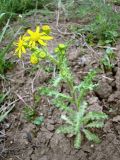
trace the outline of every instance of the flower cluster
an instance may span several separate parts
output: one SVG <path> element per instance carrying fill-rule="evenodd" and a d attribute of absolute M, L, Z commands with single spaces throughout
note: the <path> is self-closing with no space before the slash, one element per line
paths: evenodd
<path fill-rule="evenodd" d="M 20 58 L 23 56 L 21 55 L 26 53 L 26 49 L 28 48 L 33 51 L 33 52 L 30 57 L 30 61 L 32 64 L 36 64 L 40 61 L 39 60 L 44 58 L 48 55 L 47 54 L 44 49 L 47 44 L 48 41 L 54 39 L 52 38 L 54 37 L 50 36 L 51 28 L 47 25 L 45 25 L 40 28 L 41 27 L 37 26 L 35 31 L 29 30 L 31 29 L 27 30 L 27 34 L 26 32 L 22 37 L 21 35 L 17 43 L 15 43 L 15 44 L 17 48 L 16 48 L 15 52 L 18 56 Z"/>

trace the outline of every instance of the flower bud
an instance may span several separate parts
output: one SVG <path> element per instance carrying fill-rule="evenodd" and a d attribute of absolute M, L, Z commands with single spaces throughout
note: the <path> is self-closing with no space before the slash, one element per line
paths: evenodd
<path fill-rule="evenodd" d="M 61 70 L 61 72 L 60 72 L 63 77 L 67 77 L 67 73 L 68 74 L 66 70 Z"/>
<path fill-rule="evenodd" d="M 46 33 L 47 34 L 49 34 L 51 32 L 51 28 L 47 25 L 43 25 L 42 27 L 42 31 Z"/>
<path fill-rule="evenodd" d="M 39 61 L 38 57 L 34 54 L 33 53 L 30 57 L 30 62 L 33 64 L 37 64 Z"/>
<path fill-rule="evenodd" d="M 47 54 L 46 52 L 42 51 L 40 51 L 39 54 L 40 58 L 42 58 L 42 59 L 46 58 Z"/>
<path fill-rule="evenodd" d="M 57 53 L 60 51 L 58 47 L 54 49 L 54 52 Z"/>
<path fill-rule="evenodd" d="M 66 46 L 63 44 L 59 44 L 58 47 L 60 50 L 65 50 Z"/>

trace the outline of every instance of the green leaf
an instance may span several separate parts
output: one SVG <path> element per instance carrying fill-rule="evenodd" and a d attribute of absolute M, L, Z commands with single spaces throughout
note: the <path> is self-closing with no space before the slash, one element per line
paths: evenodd
<path fill-rule="evenodd" d="M 108 117 L 105 113 L 101 112 L 89 112 L 84 118 L 84 120 L 94 120 L 107 119 Z"/>
<path fill-rule="evenodd" d="M 33 120 L 35 115 L 36 115 L 36 113 L 35 109 L 30 107 L 31 106 L 25 106 L 23 110 L 24 115 L 25 119 L 29 121 Z"/>
<path fill-rule="evenodd" d="M 56 98 L 59 97 L 64 98 L 62 99 L 67 99 L 71 100 L 71 97 L 68 95 L 61 93 L 56 92 L 54 93 Z"/>
<path fill-rule="evenodd" d="M 66 120 L 66 123 L 73 125 L 73 122 L 65 115 L 61 115 L 61 120 L 62 118 L 65 122 Z"/>
<path fill-rule="evenodd" d="M 35 118 L 35 120 L 33 122 L 33 124 L 37 125 L 41 125 L 42 124 L 44 120 L 44 116 L 42 116 Z"/>
<path fill-rule="evenodd" d="M 0 122 L 2 122 L 12 110 L 14 107 L 13 105 L 9 110 L 3 113 L 0 113 Z"/>
<path fill-rule="evenodd" d="M 3 39 L 7 29 L 9 26 L 10 19 L 9 18 L 6 24 L 2 30 L 1 34 L 0 35 L 0 43 L 1 43 Z"/>
<path fill-rule="evenodd" d="M 41 95 L 54 96 L 56 98 L 60 97 L 61 98 L 66 99 L 70 99 L 72 98 L 68 95 L 61 93 L 60 93 L 54 89 L 47 87 L 41 87 L 41 89 L 40 87 L 38 91 L 40 94 Z"/>
<path fill-rule="evenodd" d="M 74 123 L 76 133 L 78 133 L 80 130 L 81 126 L 83 123 L 82 119 L 83 121 L 83 117 L 85 113 L 87 105 L 88 104 L 84 101 L 80 107 L 79 109 L 79 113 L 78 111 L 71 112 L 70 118 Z"/>
<path fill-rule="evenodd" d="M 8 94 L 1 93 L 0 96 L 0 104 L 3 103 L 7 95 Z"/>
<path fill-rule="evenodd" d="M 72 134 L 75 134 L 74 127 L 71 125 L 62 125 L 64 126 L 60 126 L 56 131 L 57 133 L 70 134 L 68 133 Z"/>
<path fill-rule="evenodd" d="M 78 133 L 77 134 L 74 141 L 74 146 L 77 150 L 78 149 L 80 148 L 82 139 L 81 138 L 81 133 L 80 132 Z"/>
<path fill-rule="evenodd" d="M 93 141 L 97 143 L 100 143 L 100 140 L 98 136 L 92 133 L 88 130 L 87 129 L 83 129 L 83 131 L 86 137 L 89 141 Z"/>
<path fill-rule="evenodd" d="M 87 102 L 83 101 L 81 105 L 80 106 L 78 114 L 79 114 L 79 117 L 83 117 L 83 116 L 85 113 L 87 106 Z"/>
<path fill-rule="evenodd" d="M 5 13 L 1 13 L 0 16 L 0 20 L 5 14 Z"/>
<path fill-rule="evenodd" d="M 93 84 L 93 82 L 92 82 L 96 75 L 96 71 L 92 71 L 94 70 L 90 71 L 84 79 L 84 81 L 82 81 L 79 85 L 74 87 L 74 91 L 75 90 L 78 92 L 79 96 L 78 98 L 80 102 L 83 98 L 84 98 L 89 91 L 93 90 L 93 88 L 95 88 L 97 84 Z"/>
<path fill-rule="evenodd" d="M 38 94 L 43 95 L 43 96 L 46 95 L 51 95 L 49 94 L 55 91 L 51 88 L 45 87 L 40 87 L 38 90 Z"/>
<path fill-rule="evenodd" d="M 104 126 L 104 122 L 103 122 L 96 121 L 92 122 L 86 125 L 86 127 L 93 128 L 102 128 Z"/>
<path fill-rule="evenodd" d="M 57 87 L 60 82 L 61 82 L 62 78 L 60 76 L 56 78 L 53 80 L 53 86 L 56 87 Z"/>
<path fill-rule="evenodd" d="M 68 106 L 64 103 L 62 99 L 58 98 L 56 98 L 52 100 L 52 104 L 61 109 L 62 110 L 66 110 L 64 111 L 69 110 Z"/>

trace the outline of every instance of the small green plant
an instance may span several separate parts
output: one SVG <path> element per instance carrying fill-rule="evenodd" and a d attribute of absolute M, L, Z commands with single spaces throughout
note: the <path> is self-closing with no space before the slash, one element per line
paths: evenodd
<path fill-rule="evenodd" d="M 84 133 L 85 137 L 90 141 L 97 142 L 95 143 L 100 143 L 100 139 L 99 138 L 96 134 L 92 133 L 90 129 L 93 128 L 102 128 L 104 125 L 104 119 L 108 118 L 107 117 L 107 115 L 103 113 L 97 112 L 86 112 L 87 104 L 84 100 L 83 102 L 79 108 L 79 110 L 77 112 L 72 110 L 66 117 L 66 115 L 62 115 L 61 118 L 67 123 L 57 129 L 57 133 L 72 134 L 74 137 L 75 135 L 74 146 L 75 148 L 79 149 L 81 145 L 82 139 L 82 133 Z"/>
<path fill-rule="evenodd" d="M 50 35 L 50 27 L 48 26 L 42 26 L 41 30 L 37 27 L 35 32 L 28 30 L 26 34 L 22 37 L 20 37 L 18 43 L 16 43 L 17 47 L 16 52 L 19 58 L 24 58 L 23 53 L 26 53 L 26 49 L 31 49 L 29 50 L 33 52 L 30 56 L 30 62 L 33 64 L 38 64 L 41 60 L 46 61 L 44 60 L 51 62 L 55 67 L 57 71 L 57 72 L 51 80 L 51 81 L 47 87 L 43 86 L 39 88 L 38 89 L 38 95 L 47 97 L 46 96 L 50 97 L 50 103 L 56 106 L 60 109 L 66 112 L 66 114 L 61 115 L 61 118 L 65 121 L 64 125 L 59 127 L 57 130 L 58 133 L 69 133 L 75 136 L 74 145 L 75 148 L 79 149 L 81 144 L 82 138 L 81 139 L 82 133 L 84 133 L 87 139 L 98 143 L 100 141 L 98 137 L 88 129 L 91 128 L 102 128 L 104 124 L 104 120 L 108 117 L 105 113 L 101 112 L 89 112 L 87 108 L 88 108 L 88 106 L 86 102 L 86 97 L 89 91 L 92 91 L 97 84 L 93 84 L 93 80 L 96 75 L 96 71 L 92 70 L 91 70 L 80 84 L 76 84 L 74 80 L 75 79 L 68 64 L 67 55 L 67 51 L 68 45 L 66 44 L 59 44 L 55 49 L 53 54 L 49 53 L 49 52 L 46 46 L 47 46 L 47 41 L 53 39 Z M 34 112 L 30 110 L 30 114 L 29 116 L 30 118 L 34 116 Z M 62 88 L 63 84 L 66 87 L 67 91 L 65 91 Z M 26 113 L 28 114 L 28 110 Z M 29 36 L 26 35 L 29 34 Z"/>
<path fill-rule="evenodd" d="M 39 88 L 38 92 L 39 94 L 40 95 L 52 97 L 51 102 L 52 104 L 57 106 L 59 109 L 64 110 L 66 111 L 66 115 L 62 115 L 61 118 L 67 123 L 57 129 L 57 133 L 72 134 L 74 137 L 75 135 L 74 146 L 75 148 L 79 149 L 81 144 L 82 138 L 82 133 L 84 133 L 86 138 L 91 141 L 98 143 L 100 142 L 100 140 L 98 136 L 90 131 L 89 129 L 94 128 L 102 128 L 104 125 L 104 121 L 107 117 L 108 116 L 104 113 L 100 112 L 89 112 L 88 113 L 87 108 L 89 108 L 85 100 L 85 98 L 89 91 L 93 90 L 93 89 L 96 85 L 93 84 L 92 81 L 95 76 L 95 72 L 93 71 L 91 71 L 80 84 L 81 85 L 73 85 L 75 86 L 70 85 L 71 81 L 71 79 L 68 83 L 69 88 L 70 90 L 70 94 L 66 93 L 66 94 L 61 93 L 58 91 L 58 85 L 56 85 L 59 81 L 60 79 L 63 81 L 64 81 L 63 77 L 60 78 L 60 77 L 55 80 L 52 86 L 53 87 L 43 87 Z M 70 106 L 70 104 L 75 104 L 76 108 L 77 109 L 72 109 Z"/>
<path fill-rule="evenodd" d="M 23 110 L 24 117 L 27 121 L 31 122 L 36 125 L 41 125 L 42 124 L 44 120 L 44 116 L 38 116 L 37 113 L 34 108 L 33 108 L 29 106 L 25 106 Z"/>
<path fill-rule="evenodd" d="M 40 117 L 36 117 L 32 123 L 36 125 L 41 125 L 42 124 L 44 120 L 44 116 L 38 116 Z"/>
<path fill-rule="evenodd" d="M 114 69 L 114 62 L 116 57 L 115 53 L 114 53 L 112 48 L 107 48 L 105 54 L 104 54 L 102 59 L 101 60 L 101 64 L 102 64 L 104 69 L 107 71 L 111 71 L 112 69 L 113 67 Z"/>
<path fill-rule="evenodd" d="M 24 116 L 27 121 L 33 121 L 36 115 L 36 113 L 35 109 L 32 108 L 28 106 L 25 106 L 23 110 Z"/>

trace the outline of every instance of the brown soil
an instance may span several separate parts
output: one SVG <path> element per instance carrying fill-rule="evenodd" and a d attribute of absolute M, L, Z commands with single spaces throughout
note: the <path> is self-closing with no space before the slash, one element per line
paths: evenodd
<path fill-rule="evenodd" d="M 95 81 L 99 83 L 99 87 L 96 91 L 92 92 L 87 96 L 87 100 L 89 104 L 89 110 L 105 111 L 109 115 L 109 119 L 107 120 L 103 129 L 97 131 L 101 139 L 101 143 L 96 145 L 85 140 L 83 142 L 80 150 L 73 149 L 73 138 L 68 136 L 62 135 L 55 132 L 56 128 L 63 122 L 60 119 L 61 111 L 53 106 L 51 106 L 46 98 L 42 98 L 40 102 L 38 102 L 36 108 L 38 115 L 44 115 L 45 119 L 43 124 L 39 127 L 32 124 L 24 119 L 23 112 L 23 107 L 27 104 L 34 107 L 33 100 L 33 93 L 38 87 L 42 85 L 46 85 L 52 74 L 47 75 L 39 69 L 35 72 L 31 73 L 30 71 L 32 67 L 28 64 L 24 64 L 24 67 L 19 61 L 15 68 L 7 73 L 8 80 L 1 82 L 1 86 L 3 90 L 10 90 L 10 95 L 9 93 L 10 100 L 6 99 L 6 105 L 10 103 L 9 101 L 13 101 L 16 100 L 14 109 L 0 126 L 0 159 L 3 160 L 119 160 L 120 158 L 120 66 L 119 62 L 120 54 L 120 43 L 116 47 L 117 49 L 116 54 L 117 52 L 118 61 L 116 61 L 115 68 L 113 72 L 100 73 L 95 80 Z M 82 46 L 82 39 L 77 39 L 76 43 L 80 42 L 79 43 L 83 49 L 82 51 L 79 47 L 71 46 L 68 58 L 73 72 L 76 76 L 76 82 L 79 83 L 83 78 L 89 70 L 91 68 L 96 68 L 100 65 L 98 60 L 98 56 L 100 58 L 104 50 L 96 50 L 93 52 L 90 48 Z M 50 50 L 58 43 L 71 38 L 71 35 L 66 35 L 58 33 L 55 27 L 55 23 L 50 23 L 51 27 L 53 28 L 53 32 L 58 42 L 51 43 L 52 47 Z M 61 24 L 60 28 L 64 28 L 64 24 Z M 36 22 L 37 24 L 40 22 Z"/>

